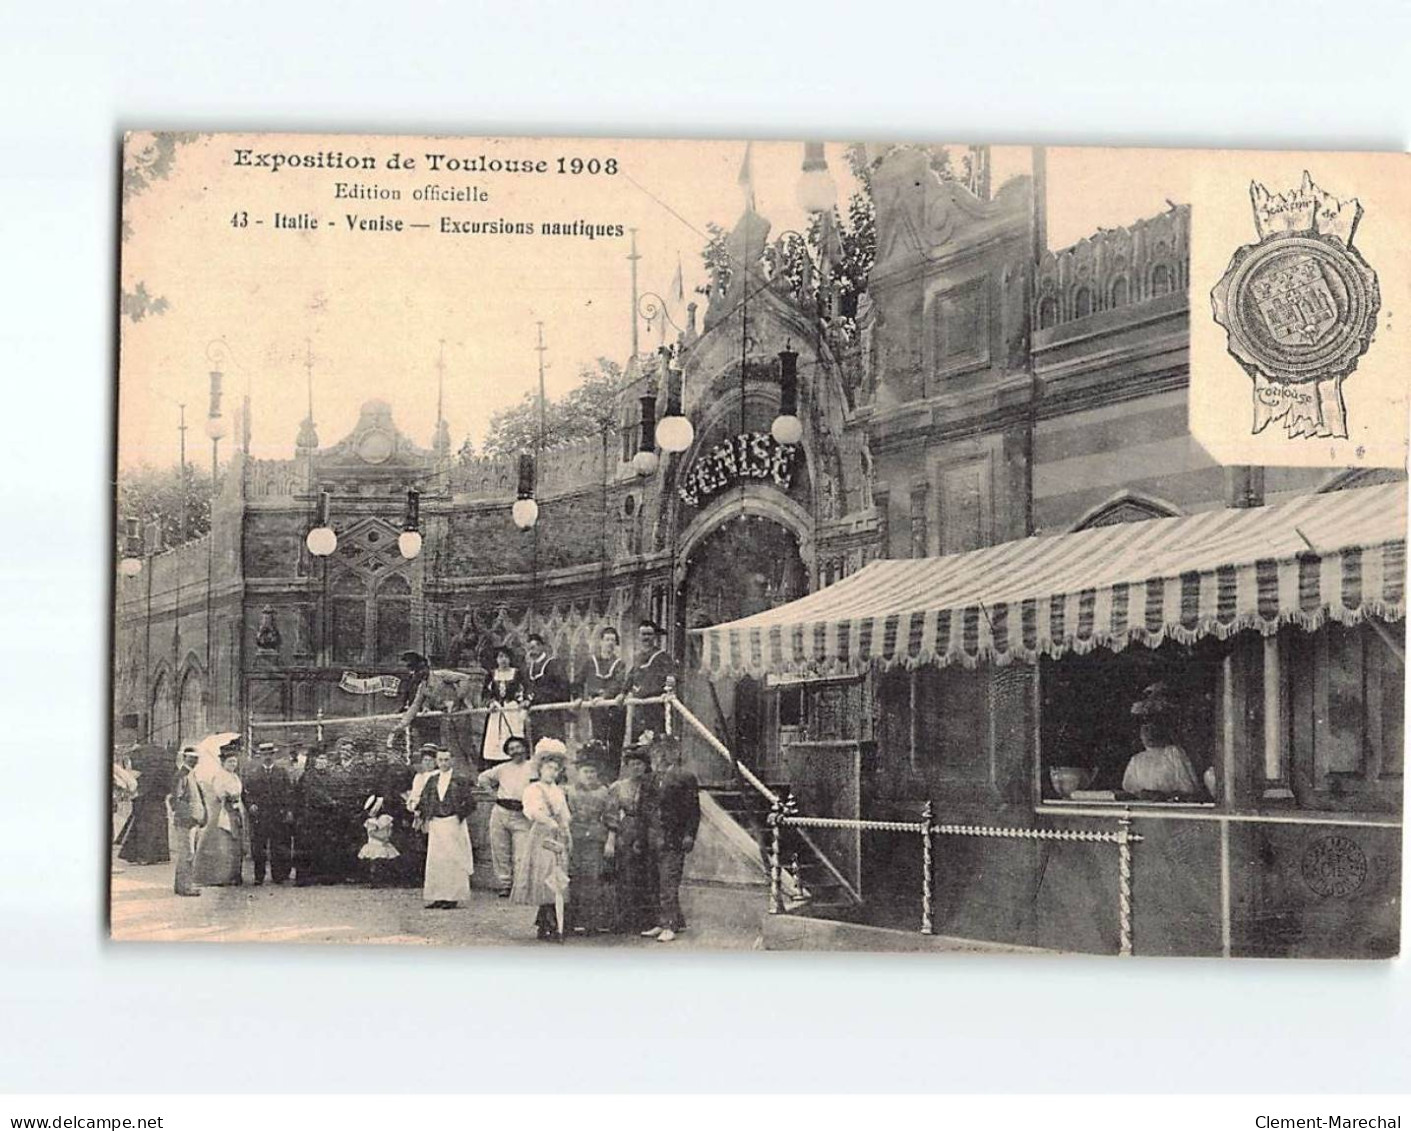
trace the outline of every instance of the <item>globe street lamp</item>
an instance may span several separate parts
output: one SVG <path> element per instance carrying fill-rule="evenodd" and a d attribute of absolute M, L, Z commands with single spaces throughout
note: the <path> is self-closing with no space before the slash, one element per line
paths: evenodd
<path fill-rule="evenodd" d="M 320 492 L 314 527 L 309 532 L 306 538 L 306 546 L 313 556 L 325 559 L 336 551 L 338 543 L 336 533 L 329 524 L 330 496 L 328 492 Z"/>
<path fill-rule="evenodd" d="M 140 524 L 138 518 L 127 518 L 124 523 L 125 529 L 123 545 L 123 555 L 119 563 L 118 570 L 122 576 L 130 578 L 140 574 L 143 567 L 142 555 L 143 547 L 140 531 Z"/>
<path fill-rule="evenodd" d="M 686 451 L 694 441 L 694 430 L 690 421 L 682 412 L 684 374 L 665 346 L 660 351 L 666 371 L 667 404 L 665 414 L 657 424 L 655 435 L 657 445 L 664 451 L 678 453 Z"/>
<path fill-rule="evenodd" d="M 804 211 L 812 213 L 829 211 L 835 206 L 837 195 L 836 183 L 829 170 L 823 142 L 805 142 L 802 173 L 796 189 L 796 200 Z"/>
<path fill-rule="evenodd" d="M 518 474 L 518 496 L 512 507 L 511 515 L 515 526 L 521 530 L 529 530 L 536 525 L 539 514 L 539 507 L 535 498 L 535 463 L 533 455 L 522 452 L 519 457 Z"/>
<path fill-rule="evenodd" d="M 797 414 L 798 400 L 798 386 L 797 369 L 798 353 L 790 348 L 791 343 L 786 343 L 786 348 L 779 353 L 780 365 L 780 403 L 779 412 L 771 426 L 771 434 L 778 443 L 788 446 L 798 444 L 802 438 L 803 431 L 802 424 Z"/>
<path fill-rule="evenodd" d="M 407 491 L 406 507 L 404 515 L 403 529 L 398 538 L 398 548 L 402 557 L 407 560 L 413 560 L 421 554 L 423 540 L 419 528 L 419 492 L 413 488 Z"/>
<path fill-rule="evenodd" d="M 659 465 L 659 457 L 654 449 L 655 437 L 655 417 L 656 399 L 654 390 L 649 390 L 639 398 L 641 422 L 640 426 L 639 447 L 632 461 L 634 469 L 639 476 L 648 477 L 656 473 Z"/>

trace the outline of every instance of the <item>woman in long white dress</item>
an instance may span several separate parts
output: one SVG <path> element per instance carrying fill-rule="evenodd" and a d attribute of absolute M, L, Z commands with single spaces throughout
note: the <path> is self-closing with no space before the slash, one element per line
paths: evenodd
<path fill-rule="evenodd" d="M 195 883 L 202 886 L 237 886 L 242 884 L 245 830 L 245 811 L 242 798 L 243 786 L 237 773 L 238 755 L 230 751 L 221 760 L 221 768 L 212 779 L 213 813 L 200 838 L 194 862 Z"/>
<path fill-rule="evenodd" d="M 537 779 L 526 786 L 523 797 L 523 811 L 530 824 L 524 852 L 516 860 L 511 901 L 516 904 L 539 907 L 536 922 L 539 940 L 562 942 L 569 880 L 568 869 L 571 846 L 571 814 L 564 791 L 559 783 L 566 774 L 567 762 L 566 748 L 560 740 L 545 737 L 536 746 L 534 765 Z"/>
<path fill-rule="evenodd" d="M 495 653 L 495 668 L 487 675 L 484 690 L 484 703 L 491 710 L 486 719 L 481 749 L 482 762 L 496 762 L 508 760 L 508 756 L 503 749 L 506 741 L 510 736 L 524 738 L 527 713 L 523 705 L 527 695 L 527 689 L 508 649 L 501 646 Z"/>

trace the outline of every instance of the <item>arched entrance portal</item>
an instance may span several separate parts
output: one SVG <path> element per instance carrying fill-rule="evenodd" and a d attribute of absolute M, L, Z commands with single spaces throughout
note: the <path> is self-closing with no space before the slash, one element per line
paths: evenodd
<path fill-rule="evenodd" d="M 799 598 L 808 592 L 808 571 L 795 535 L 789 528 L 767 517 L 741 514 L 720 523 L 693 546 L 686 566 L 681 597 L 679 627 L 697 629 L 752 615 Z M 745 764 L 758 769 L 768 758 L 775 725 L 763 684 L 751 677 L 709 680 L 688 661 L 683 679 L 682 699 L 693 712 L 718 734 Z M 707 780 L 727 781 L 729 772 L 718 758 L 705 762 L 716 770 Z"/>

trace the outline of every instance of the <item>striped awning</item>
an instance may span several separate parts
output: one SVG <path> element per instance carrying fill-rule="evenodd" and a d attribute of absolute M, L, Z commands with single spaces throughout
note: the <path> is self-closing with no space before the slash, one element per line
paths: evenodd
<path fill-rule="evenodd" d="M 1306 496 L 1266 507 L 1220 510 L 1016 541 L 943 558 L 874 561 L 849 577 L 789 604 L 729 623 L 694 631 L 701 669 L 712 676 L 857 672 L 871 666 L 1027 661 L 1105 647 L 1118 651 L 1134 640 L 1154 647 L 1169 638 L 1188 643 L 1211 633 L 1222 638 L 1249 627 L 1270 634 L 1286 623 L 1313 629 L 1328 619 L 1352 625 L 1371 613 L 1392 620 L 1404 614 L 1407 487 L 1403 482 Z"/>

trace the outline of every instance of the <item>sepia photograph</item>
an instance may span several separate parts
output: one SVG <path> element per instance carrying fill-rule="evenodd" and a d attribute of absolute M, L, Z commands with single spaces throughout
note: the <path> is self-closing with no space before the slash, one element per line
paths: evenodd
<path fill-rule="evenodd" d="M 1408 297 L 1403 247 L 1411 218 L 1404 156 L 890 143 L 576 140 L 130 132 L 123 149 L 113 613 L 109 933 L 117 941 L 934 952 L 1294 958 L 1390 958 L 1400 951 L 1404 751 L 1406 350 L 1384 330 Z"/>

